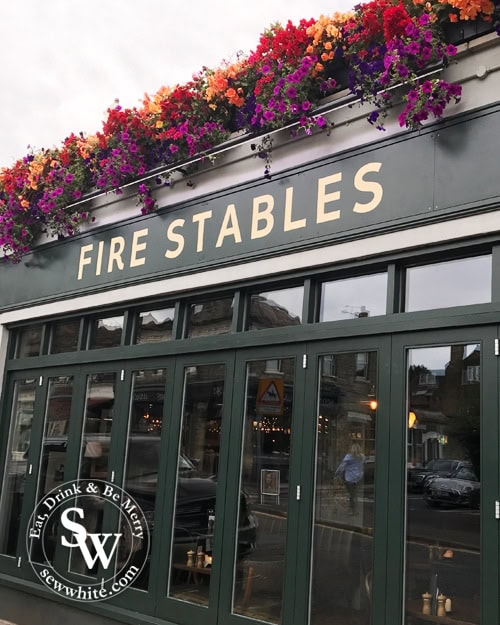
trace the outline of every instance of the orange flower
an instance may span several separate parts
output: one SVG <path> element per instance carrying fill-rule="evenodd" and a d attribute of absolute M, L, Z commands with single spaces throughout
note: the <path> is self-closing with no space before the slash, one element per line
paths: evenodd
<path fill-rule="evenodd" d="M 230 104 L 232 104 L 238 107 L 241 107 L 244 103 L 244 98 L 239 95 L 237 91 L 233 88 L 228 88 L 224 94 Z M 240 88 L 238 91 L 242 91 Z"/>

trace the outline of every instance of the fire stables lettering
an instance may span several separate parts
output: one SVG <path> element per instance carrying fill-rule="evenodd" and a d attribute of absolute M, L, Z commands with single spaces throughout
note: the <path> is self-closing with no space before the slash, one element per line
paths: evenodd
<path fill-rule="evenodd" d="M 341 206 L 342 192 L 338 185 L 342 182 L 342 172 L 337 172 L 317 179 L 316 196 L 313 200 L 317 207 L 312 217 L 308 206 L 301 202 L 308 215 L 301 213 L 294 204 L 294 186 L 289 186 L 285 189 L 283 203 L 281 207 L 272 193 L 254 196 L 251 203 L 250 219 L 247 218 L 249 206 L 232 202 L 228 204 L 222 217 L 221 211 L 210 209 L 195 213 L 189 218 L 182 217 L 171 220 L 165 230 L 164 259 L 176 259 L 185 252 L 186 241 L 196 241 L 195 249 L 198 254 L 206 251 L 207 245 L 216 249 L 265 238 L 279 231 L 286 233 L 303 230 L 311 227 L 311 222 L 316 226 L 341 219 L 342 211 L 361 214 L 371 212 L 380 205 L 383 195 L 383 185 L 367 176 L 380 173 L 382 162 L 370 162 L 358 168 L 353 177 L 352 187 L 361 201 L 349 201 L 349 206 Z M 78 269 L 78 280 L 82 280 L 88 272 L 96 276 L 142 266 L 147 263 L 148 244 L 151 240 L 149 227 L 134 231 L 127 237 L 120 235 L 81 246 Z"/>

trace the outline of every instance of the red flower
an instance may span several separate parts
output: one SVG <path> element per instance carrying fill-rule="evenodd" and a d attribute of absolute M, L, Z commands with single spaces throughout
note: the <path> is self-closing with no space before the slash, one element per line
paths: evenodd
<path fill-rule="evenodd" d="M 385 40 L 388 41 L 394 38 L 403 36 L 405 31 L 406 26 L 410 23 L 411 19 L 406 10 L 402 4 L 398 4 L 385 10 L 383 16 L 383 31 Z"/>

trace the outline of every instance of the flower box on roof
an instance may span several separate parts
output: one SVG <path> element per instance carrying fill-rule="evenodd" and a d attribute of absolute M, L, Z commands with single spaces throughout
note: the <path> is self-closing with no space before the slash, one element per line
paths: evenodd
<path fill-rule="evenodd" d="M 92 135 L 72 134 L 59 147 L 28 154 L 0 172 L 0 247 L 7 260 L 17 261 L 32 248 L 41 232 L 56 236 L 71 236 L 91 217 L 86 199 L 92 190 L 120 193 L 124 185 L 136 183 L 141 211 L 147 213 L 156 209 L 155 188 L 170 184 L 170 174 L 178 166 L 188 171 L 198 163 L 213 158 L 217 147 L 227 141 L 234 131 L 255 138 L 256 154 L 264 159 L 264 175 L 269 176 L 270 133 L 289 126 L 293 135 L 321 130 L 333 131 L 329 117 L 319 109 L 325 98 L 346 87 L 352 98 L 367 106 L 367 120 L 377 128 L 384 129 L 384 116 L 391 104 L 404 104 L 398 119 L 401 128 L 418 129 L 427 119 L 440 119 L 449 105 L 460 100 L 461 85 L 447 82 L 441 72 L 457 51 L 449 41 L 451 22 L 465 19 L 468 23 L 459 25 L 453 42 L 459 43 L 490 29 L 498 23 L 497 6 L 490 0 L 450 0 L 434 3 L 423 0 L 373 0 L 356 6 L 353 12 L 280 25 L 276 23 L 263 33 L 255 50 L 233 63 L 214 69 L 204 68 L 187 83 L 170 89 L 163 87 L 153 96 L 146 96 L 140 108 L 124 109 L 118 106 L 109 109 L 101 130 Z"/>

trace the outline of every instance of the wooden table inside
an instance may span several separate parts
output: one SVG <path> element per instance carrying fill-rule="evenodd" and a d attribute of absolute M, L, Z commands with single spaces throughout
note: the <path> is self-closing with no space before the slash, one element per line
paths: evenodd
<path fill-rule="evenodd" d="M 211 567 L 206 567 L 188 566 L 187 564 L 175 563 L 173 565 L 173 569 L 180 571 L 185 571 L 188 573 L 187 580 L 188 584 L 192 580 L 197 584 L 203 583 L 202 582 L 203 577 L 198 576 L 211 576 Z"/>

